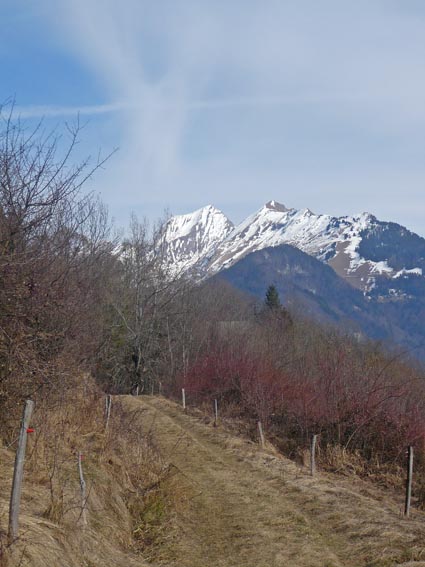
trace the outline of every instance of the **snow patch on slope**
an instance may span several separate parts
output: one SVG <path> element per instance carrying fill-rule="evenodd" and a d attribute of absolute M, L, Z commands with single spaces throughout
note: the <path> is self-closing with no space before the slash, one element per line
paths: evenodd
<path fill-rule="evenodd" d="M 164 231 L 163 242 L 165 253 L 165 260 L 175 274 L 180 273 L 191 268 L 210 255 L 216 247 L 233 228 L 233 223 L 218 209 L 211 204 L 192 213 L 172 217 L 167 223 Z"/>
<path fill-rule="evenodd" d="M 236 227 L 218 247 L 208 267 L 209 273 L 215 273 L 234 264 L 248 253 L 270 247 L 289 244 L 324 262 L 334 259 L 332 266 L 341 276 L 353 278 L 352 283 L 358 287 L 365 288 L 372 283 L 370 274 L 392 273 L 392 269 L 383 262 L 371 262 L 361 257 L 358 251 L 361 240 L 361 232 L 372 226 L 375 218 L 367 212 L 357 216 L 336 218 L 329 215 L 317 215 L 308 209 L 299 210 L 289 209 L 272 200 Z"/>
<path fill-rule="evenodd" d="M 422 276 L 424 271 L 420 268 L 407 269 L 403 268 L 403 269 L 394 274 L 393 277 L 395 279 L 405 276 L 412 275 Z"/>

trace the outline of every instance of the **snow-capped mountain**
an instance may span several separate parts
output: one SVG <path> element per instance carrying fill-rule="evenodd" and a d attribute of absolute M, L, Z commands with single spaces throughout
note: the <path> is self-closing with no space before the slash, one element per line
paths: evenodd
<path fill-rule="evenodd" d="M 200 275 L 212 275 L 232 266 L 247 255 L 266 248 L 289 244 L 327 264 L 354 287 L 368 294 L 375 288 L 377 279 L 393 280 L 396 285 L 389 288 L 393 297 L 399 293 L 396 279 L 422 276 L 425 266 L 425 240 L 394 223 L 382 223 L 366 212 L 356 216 L 333 217 L 325 214 L 314 214 L 308 209 L 299 210 L 289 209 L 275 201 L 270 201 L 259 210 L 235 227 L 223 213 L 210 205 L 191 214 L 174 217 L 168 223 L 165 234 L 168 250 L 166 258 L 175 265 L 177 270 L 195 268 Z M 408 257 L 402 254 L 394 259 L 394 242 L 408 241 L 415 244 L 418 254 Z"/>
<path fill-rule="evenodd" d="M 164 231 L 163 244 L 165 255 L 165 260 L 172 269 L 172 273 L 181 273 L 194 267 L 200 270 L 205 262 L 223 240 L 233 230 L 234 225 L 223 213 L 211 204 L 192 213 L 172 217 L 167 223 Z"/>
<path fill-rule="evenodd" d="M 270 201 L 254 214 L 249 217 L 233 230 L 217 249 L 209 265 L 209 270 L 215 272 L 231 266 L 248 253 L 283 244 L 289 244 L 318 259 L 331 265 L 339 275 L 350 278 L 353 285 L 364 289 L 372 283 L 371 274 L 392 271 L 384 262 L 372 262 L 360 256 L 357 250 L 361 238 L 360 233 L 372 226 L 375 218 L 366 213 L 355 217 L 345 217 L 337 218 L 326 215 L 316 215 L 308 209 L 299 210 L 289 209 L 275 201 Z"/>
<path fill-rule="evenodd" d="M 221 211 L 211 206 L 206 207 L 188 215 L 173 217 L 165 227 L 163 244 L 167 261 L 175 275 L 187 271 L 198 279 L 223 279 L 242 291 L 262 299 L 271 282 L 276 286 L 285 305 L 292 308 L 296 305 L 302 313 L 315 319 L 332 323 L 373 338 L 400 345 L 425 362 L 425 239 L 394 223 L 380 221 L 371 214 L 337 217 L 313 213 L 308 209 L 290 209 L 274 201 L 270 201 L 235 227 Z"/>

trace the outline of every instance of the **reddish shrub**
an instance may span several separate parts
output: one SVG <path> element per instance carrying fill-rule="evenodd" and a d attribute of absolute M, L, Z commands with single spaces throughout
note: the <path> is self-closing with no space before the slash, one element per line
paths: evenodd
<path fill-rule="evenodd" d="M 401 463 L 407 445 L 414 444 L 425 455 L 425 384 L 419 373 L 406 365 L 389 361 L 385 356 L 331 335 L 321 335 L 317 341 L 301 347 L 286 337 L 286 345 L 293 348 L 292 356 L 282 363 L 281 355 L 262 347 L 261 342 L 212 340 L 207 352 L 202 353 L 188 368 L 184 377 L 180 375 L 179 386 L 185 388 L 193 400 L 201 401 L 219 398 L 222 403 L 230 402 L 239 405 L 241 412 L 256 419 L 260 419 L 265 427 L 272 426 L 277 436 L 291 437 L 298 443 L 307 441 L 312 433 L 319 433 L 326 444 L 337 444 L 358 452 L 368 459 Z"/>

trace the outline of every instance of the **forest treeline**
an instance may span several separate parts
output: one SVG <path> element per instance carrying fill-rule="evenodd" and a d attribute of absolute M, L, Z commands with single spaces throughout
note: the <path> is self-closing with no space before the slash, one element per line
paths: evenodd
<path fill-rule="evenodd" d="M 0 436 L 5 440 L 14 434 L 24 398 L 45 399 L 54 392 L 72 388 L 76 376 L 90 372 L 105 391 L 113 393 L 161 393 L 172 397 L 184 386 L 191 403 L 210 403 L 217 398 L 224 413 L 253 422 L 258 419 L 282 449 L 292 456 L 315 433 L 320 434 L 321 446 L 339 447 L 377 466 L 403 464 L 407 444 L 416 446 L 419 464 L 424 461 L 425 433 L 425 386 L 423 370 L 397 352 L 390 352 L 379 345 L 311 322 L 287 312 L 276 299 L 260 304 L 217 279 L 195 285 L 187 275 L 180 275 L 163 262 L 163 221 L 154 226 L 133 217 L 123 237 L 116 237 L 105 207 L 95 195 L 85 192 L 85 182 L 103 162 L 73 164 L 73 153 L 78 141 L 79 127 L 67 128 L 60 138 L 37 127 L 31 130 L 14 118 L 10 109 L 2 109 L 0 133 Z"/>

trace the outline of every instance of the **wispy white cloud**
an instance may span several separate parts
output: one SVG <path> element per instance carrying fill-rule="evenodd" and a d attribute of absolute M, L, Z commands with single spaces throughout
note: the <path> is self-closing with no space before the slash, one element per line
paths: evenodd
<path fill-rule="evenodd" d="M 180 201 L 220 201 L 244 199 L 249 184 L 249 200 L 255 199 L 255 184 L 260 202 L 265 170 L 270 184 L 274 184 L 266 196 L 279 198 L 279 186 L 304 178 L 307 184 L 340 186 L 340 202 L 353 202 L 351 178 L 365 184 L 364 197 L 379 186 L 379 176 L 367 173 L 388 170 L 381 178 L 387 192 L 392 185 L 387 183 L 390 174 L 407 170 L 406 154 L 414 155 L 422 142 L 425 123 L 425 75 L 425 7 L 407 10 L 401 2 L 358 0 L 354 2 L 303 0 L 295 2 L 248 0 L 217 2 L 213 0 L 121 0 L 43 0 L 46 15 L 57 34 L 57 42 L 93 71 L 104 88 L 106 99 L 120 102 L 76 108 L 35 107 L 20 109 L 28 116 L 65 116 L 79 114 L 114 114 L 121 133 L 121 153 L 101 186 L 118 187 L 121 201 L 125 192 L 129 201 L 156 199 L 175 208 Z M 322 209 L 332 209 L 337 193 L 321 192 Z M 286 199 L 291 206 L 315 206 L 301 201 L 299 189 Z M 419 167 L 416 178 L 417 196 L 425 181 L 424 167 Z M 305 189 L 302 197 L 315 199 L 315 188 Z M 286 174 L 293 166 L 300 169 L 298 176 Z M 381 203 L 396 202 L 387 194 Z M 201 195 L 202 187 L 208 187 L 208 195 Z M 313 164 L 307 174 L 306 163 Z"/>
<path fill-rule="evenodd" d="M 278 106 L 308 104 L 315 105 L 333 102 L 350 102 L 370 99 L 370 97 L 364 97 L 347 93 L 338 95 L 336 93 L 332 95 L 312 94 L 305 96 L 278 96 L 219 98 L 188 100 L 186 104 L 187 110 L 232 108 L 245 107 Z M 117 102 L 113 103 L 76 106 L 40 105 L 14 106 L 15 113 L 22 118 L 65 117 L 81 115 L 86 116 L 115 113 L 123 111 L 137 112 L 143 110 L 143 104 Z M 179 104 L 168 101 L 157 102 L 157 106 L 163 109 L 175 107 Z"/>
<path fill-rule="evenodd" d="M 79 106 L 65 106 L 43 105 L 16 106 L 14 110 L 16 115 L 22 118 L 67 117 L 74 117 L 78 115 L 91 116 L 101 114 L 107 114 L 116 112 L 123 109 L 124 105 L 120 103 L 112 103 L 110 104 L 91 105 Z"/>

